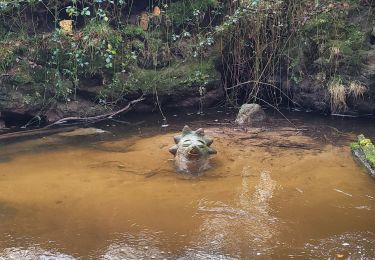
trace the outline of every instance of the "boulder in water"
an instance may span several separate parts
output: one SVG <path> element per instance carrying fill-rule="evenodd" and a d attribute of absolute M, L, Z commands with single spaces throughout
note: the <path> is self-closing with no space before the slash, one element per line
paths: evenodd
<path fill-rule="evenodd" d="M 242 105 L 239 112 L 237 116 L 236 123 L 240 125 L 248 125 L 257 122 L 261 122 L 265 120 L 266 119 L 266 115 L 260 105 L 256 104 L 246 104 Z"/>

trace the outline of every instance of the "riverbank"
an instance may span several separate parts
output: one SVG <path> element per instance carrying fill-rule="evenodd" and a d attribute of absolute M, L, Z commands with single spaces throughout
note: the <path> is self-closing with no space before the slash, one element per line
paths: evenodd
<path fill-rule="evenodd" d="M 131 4 L 106 1 L 94 3 L 83 1 L 79 4 L 74 1 L 45 1 L 23 1 L 17 4 L 11 1 L 2 1 L 0 7 L 0 129 L 21 126 L 33 127 L 46 125 L 65 117 L 87 117 L 99 115 L 122 109 L 131 101 L 143 96 L 145 100 L 134 108 L 136 112 L 146 112 L 193 109 L 199 111 L 220 105 L 239 107 L 242 103 L 251 102 L 329 114 L 375 115 L 375 31 L 374 4 L 370 1 L 349 1 L 342 3 L 326 0 L 313 5 L 308 1 L 287 2 L 281 1 L 277 3 L 262 1 L 252 7 L 241 1 L 220 1 L 216 0 L 163 2 L 137 1 Z"/>

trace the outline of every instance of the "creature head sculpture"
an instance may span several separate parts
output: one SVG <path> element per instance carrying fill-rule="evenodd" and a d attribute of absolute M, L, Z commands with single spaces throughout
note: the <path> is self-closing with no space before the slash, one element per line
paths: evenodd
<path fill-rule="evenodd" d="M 182 131 L 182 134 L 174 137 L 175 145 L 168 150 L 175 156 L 175 164 L 178 171 L 189 174 L 195 175 L 199 175 L 205 170 L 209 169 L 209 155 L 218 153 L 214 149 L 209 146 L 213 143 L 213 139 L 206 136 L 202 128 L 193 131 L 187 126 L 185 126 Z"/>

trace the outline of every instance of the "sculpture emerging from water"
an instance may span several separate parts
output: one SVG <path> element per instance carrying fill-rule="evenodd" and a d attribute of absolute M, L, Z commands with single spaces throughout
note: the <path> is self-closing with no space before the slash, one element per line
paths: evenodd
<path fill-rule="evenodd" d="M 172 146 L 169 150 L 175 157 L 175 164 L 178 171 L 183 173 L 195 175 L 199 175 L 205 170 L 209 169 L 209 155 L 215 154 L 218 152 L 209 146 L 213 143 L 213 139 L 205 136 L 204 130 L 200 128 L 193 132 L 188 126 L 185 126 L 182 131 L 182 134 L 174 137 L 176 145 Z"/>

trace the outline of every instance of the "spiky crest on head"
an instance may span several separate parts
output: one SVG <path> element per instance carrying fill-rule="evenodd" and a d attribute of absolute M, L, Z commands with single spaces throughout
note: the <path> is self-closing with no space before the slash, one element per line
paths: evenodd
<path fill-rule="evenodd" d="M 195 133 L 200 136 L 204 136 L 205 132 L 204 134 L 204 129 L 202 128 L 200 128 L 196 130 Z"/>
<path fill-rule="evenodd" d="M 178 136 L 174 136 L 174 140 L 177 145 L 180 141 L 182 137 L 181 135 L 176 135 Z"/>
<path fill-rule="evenodd" d="M 192 131 L 189 126 L 185 125 L 182 131 L 182 136 L 184 136 L 191 133 Z"/>
<path fill-rule="evenodd" d="M 205 141 L 207 146 L 208 146 L 212 145 L 213 141 L 213 139 L 209 137 L 205 136 L 204 135 L 204 139 Z"/>
<path fill-rule="evenodd" d="M 211 154 L 217 154 L 217 151 L 213 148 L 209 147 L 211 148 L 208 148 L 208 153 Z"/>
<path fill-rule="evenodd" d="M 177 144 L 176 146 L 175 144 L 174 146 L 172 146 L 169 150 L 170 153 L 174 155 L 176 155 L 178 148 Z"/>

